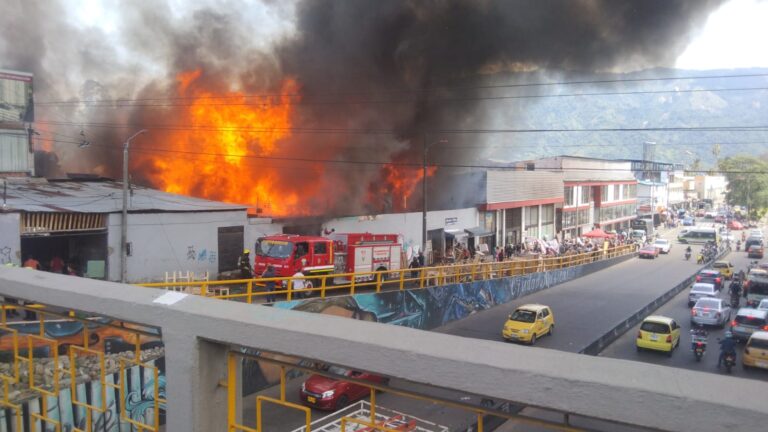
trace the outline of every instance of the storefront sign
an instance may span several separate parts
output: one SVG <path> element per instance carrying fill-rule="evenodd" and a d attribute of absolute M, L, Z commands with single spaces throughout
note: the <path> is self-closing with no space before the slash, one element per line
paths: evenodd
<path fill-rule="evenodd" d="M 445 226 L 454 225 L 458 222 L 458 217 L 452 217 L 448 218 L 445 218 Z"/>

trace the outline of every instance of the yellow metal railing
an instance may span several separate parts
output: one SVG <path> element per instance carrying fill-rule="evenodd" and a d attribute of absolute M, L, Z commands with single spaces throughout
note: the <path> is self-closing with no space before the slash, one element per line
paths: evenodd
<path fill-rule="evenodd" d="M 498 262 L 475 262 L 418 268 L 321 275 L 312 275 L 300 277 L 280 277 L 214 281 L 207 281 L 143 283 L 137 286 L 171 289 L 177 290 L 181 288 L 186 292 L 213 298 L 242 301 L 252 303 L 258 299 L 264 299 L 259 302 L 271 303 L 277 298 L 284 298 L 289 301 L 303 296 L 316 295 L 322 298 L 335 294 L 353 294 L 362 289 L 371 289 L 378 293 L 386 289 L 424 288 L 456 283 L 511 277 L 577 266 L 604 259 L 608 259 L 636 252 L 637 247 L 633 244 L 585 253 L 551 257 L 519 258 Z M 304 289 L 294 289 L 295 281 L 303 281 Z M 268 283 L 274 284 L 275 288 L 270 291 L 266 289 Z"/>
<path fill-rule="evenodd" d="M 157 367 L 141 362 L 141 345 L 150 338 L 159 340 L 159 335 L 145 330 L 102 322 L 80 317 L 72 311 L 66 312 L 50 310 L 42 305 L 23 305 L 3 303 L 0 309 L 0 350 L 10 353 L 9 373 L 0 373 L 3 394 L 0 400 L 0 408 L 9 409 L 13 412 L 15 430 L 23 431 L 23 402 L 13 399 L 10 394 L 24 390 L 32 394 L 24 396 L 24 400 L 39 399 L 39 413 L 27 409 L 29 430 L 33 432 L 38 431 L 38 424 L 42 424 L 42 430 L 61 432 L 62 426 L 61 421 L 48 416 L 50 399 L 59 398 L 62 390 L 60 385 L 63 378 L 69 379 L 70 399 L 72 406 L 83 410 L 85 418 L 83 430 L 72 425 L 72 432 L 95 432 L 94 412 L 104 414 L 107 410 L 107 388 L 115 389 L 120 396 L 120 420 L 132 424 L 134 432 L 156 432 L 160 431 L 159 416 L 160 405 L 167 401 L 159 397 L 159 371 Z M 126 411 L 126 364 L 150 370 L 154 373 L 154 409 L 153 424 L 145 424 L 131 418 Z M 91 338 L 101 327 L 108 332 L 99 336 L 99 343 L 117 331 L 128 340 L 133 339 L 133 358 L 119 357 L 119 377 L 117 385 L 108 381 L 105 353 L 92 347 Z M 92 356 L 98 359 L 98 377 L 90 382 L 99 384 L 101 404 L 92 404 L 79 398 L 77 389 L 78 381 L 78 359 L 85 356 Z M 83 323 L 82 340 L 79 336 L 55 338 L 46 336 L 46 319 L 48 315 Z M 12 310 L 33 310 L 39 316 L 37 334 L 24 334 L 9 326 L 8 313 Z M 52 361 L 51 371 L 46 372 L 52 375 L 48 383 L 40 382 L 36 368 L 44 361 Z M 66 352 L 69 362 L 69 368 L 61 367 L 60 354 Z M 50 357 L 44 358 L 36 355 L 36 351 L 47 346 Z M 21 371 L 27 371 L 28 381 L 25 385 L 21 378 Z M 27 350 L 26 355 L 20 355 L 20 346 L 24 346 Z M 26 339 L 26 345 L 20 345 L 20 337 Z"/>
<path fill-rule="evenodd" d="M 566 432 L 581 432 L 585 430 L 561 423 L 519 415 L 444 399 L 435 398 L 400 389 L 395 389 L 367 381 L 355 379 L 345 379 L 321 370 L 262 356 L 244 353 L 239 351 L 229 351 L 227 357 L 227 432 L 263 432 L 264 415 L 261 406 L 264 401 L 284 407 L 298 410 L 304 413 L 304 425 L 301 432 L 311 432 L 312 420 L 312 411 L 309 407 L 286 400 L 287 369 L 295 369 L 303 372 L 323 375 L 369 388 L 370 412 L 367 420 L 346 416 L 339 418 L 341 431 L 350 430 L 352 424 L 367 427 L 372 431 L 387 432 L 395 432 L 403 429 L 394 429 L 386 427 L 386 422 L 377 421 L 377 392 L 384 392 L 415 400 L 438 404 L 450 408 L 459 409 L 477 418 L 476 432 L 484 432 L 484 415 L 491 415 L 516 420 L 522 423 L 543 427 L 548 430 L 554 430 Z M 242 419 L 255 424 L 256 428 L 250 427 L 237 421 L 241 408 L 237 404 L 239 387 L 238 382 L 241 378 L 242 370 L 237 363 L 245 359 L 277 365 L 280 369 L 279 398 L 274 398 L 261 395 L 256 395 L 256 419 Z"/>

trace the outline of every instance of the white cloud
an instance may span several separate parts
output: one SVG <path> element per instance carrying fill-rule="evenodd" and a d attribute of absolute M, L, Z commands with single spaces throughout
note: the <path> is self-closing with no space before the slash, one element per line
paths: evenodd
<path fill-rule="evenodd" d="M 676 68 L 689 69 L 712 69 L 727 68 L 768 67 L 768 49 L 765 45 L 768 41 L 768 1 L 754 0 L 732 0 L 711 14 L 704 27 L 699 34 L 678 58 L 676 64 Z"/>

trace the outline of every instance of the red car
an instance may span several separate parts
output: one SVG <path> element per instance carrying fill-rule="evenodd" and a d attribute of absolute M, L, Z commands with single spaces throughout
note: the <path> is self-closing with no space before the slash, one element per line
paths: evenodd
<path fill-rule="evenodd" d="M 743 230 L 745 226 L 738 221 L 734 220 L 730 220 L 728 223 L 728 228 L 731 230 Z"/>
<path fill-rule="evenodd" d="M 642 258 L 647 258 L 654 259 L 659 256 L 659 249 L 652 245 L 647 245 L 649 246 L 645 246 L 639 250 L 639 257 Z"/>
<path fill-rule="evenodd" d="M 322 410 L 338 410 L 353 402 L 364 398 L 370 395 L 370 388 L 363 385 L 314 374 L 302 384 L 300 391 L 300 399 L 305 405 Z M 359 372 L 334 366 L 327 369 L 330 373 L 358 380 L 362 380 L 385 385 L 388 379 L 365 372 Z"/>

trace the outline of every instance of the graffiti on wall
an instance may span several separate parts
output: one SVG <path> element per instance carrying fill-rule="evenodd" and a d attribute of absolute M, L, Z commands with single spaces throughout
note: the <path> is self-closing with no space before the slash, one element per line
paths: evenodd
<path fill-rule="evenodd" d="M 360 294 L 322 299 L 311 299 L 277 303 L 274 307 L 309 312 L 322 313 L 409 327 L 425 330 L 430 330 L 464 318 L 474 313 L 499 305 L 580 276 L 584 270 L 583 265 L 511 278 L 477 281 L 423 289 Z"/>
<path fill-rule="evenodd" d="M 105 406 L 106 410 L 101 413 L 95 412 L 92 421 L 92 432 L 135 432 L 137 428 L 121 418 L 120 410 L 123 406 L 126 416 L 134 421 L 151 425 L 155 425 L 154 412 L 158 397 L 165 400 L 165 358 L 159 355 L 163 343 L 158 338 L 139 334 L 106 325 L 116 323 L 108 319 L 94 319 L 86 322 L 67 320 L 53 320 L 44 322 L 44 334 L 47 339 L 56 339 L 60 356 L 67 353 L 70 345 L 83 346 L 83 331 L 88 326 L 89 348 L 105 353 L 108 370 L 106 376 L 106 399 L 102 399 L 102 384 L 98 379 L 77 384 L 74 396 L 69 385 L 60 387 L 58 397 L 46 396 L 47 413 L 40 413 L 43 397 L 27 399 L 22 403 L 22 414 L 24 430 L 29 430 L 30 422 L 35 422 L 31 414 L 41 414 L 61 423 L 60 431 L 69 432 L 75 428 L 86 430 L 86 409 L 72 401 L 86 402 L 93 406 Z M 119 390 L 112 386 L 120 383 L 119 363 L 117 354 L 134 350 L 136 342 L 147 356 L 155 351 L 154 358 L 144 363 L 150 367 L 134 366 L 125 368 L 123 379 L 127 393 L 121 397 Z M 16 413 L 10 409 L 0 409 L 0 432 L 21 432 L 16 429 Z M 0 340 L 0 362 L 12 362 L 13 340 L 11 333 L 4 333 Z M 40 328 L 38 322 L 21 322 L 6 325 L 19 333 L 20 340 L 27 334 L 38 334 Z M 36 339 L 32 345 L 35 358 L 45 359 L 52 356 L 51 345 Z M 58 430 L 52 425 L 37 421 L 35 430 L 49 432 Z M 18 353 L 23 356 L 27 355 L 27 345 L 22 343 Z M 155 394 L 155 371 L 157 371 L 158 395 Z M 164 424 L 164 415 L 162 411 L 158 422 Z M 95 361 L 96 375 L 101 370 Z M 165 407 L 162 402 L 158 407 L 163 411 Z"/>
<path fill-rule="evenodd" d="M 186 255 L 187 261 L 195 261 L 201 263 L 216 263 L 217 259 L 217 252 L 214 250 L 209 250 L 205 248 L 197 252 L 195 246 L 187 246 L 188 250 Z"/>
<path fill-rule="evenodd" d="M 3 265 L 8 264 L 13 262 L 11 257 L 12 251 L 11 247 L 7 246 L 0 246 L 0 265 Z"/>
<path fill-rule="evenodd" d="M 103 403 L 107 407 L 103 413 L 93 411 L 92 432 L 134 432 L 138 429 L 120 416 L 120 403 L 124 404 L 126 416 L 134 421 L 148 425 L 155 425 L 154 408 L 158 398 L 165 400 L 166 381 L 164 372 L 158 374 L 158 395 L 154 395 L 154 369 L 137 366 L 125 369 L 126 396 L 119 402 L 119 393 L 114 387 L 106 386 L 106 401 L 102 400 L 101 382 L 95 381 L 81 383 L 76 386 L 75 400 L 82 402 L 86 401 L 91 405 L 101 407 Z M 45 416 L 61 424 L 60 431 L 69 432 L 75 429 L 86 430 L 86 408 L 73 404 L 73 395 L 69 386 L 61 389 L 58 397 L 47 396 L 47 412 Z M 39 414 L 42 403 L 41 398 L 28 400 L 22 404 L 22 416 L 24 425 L 36 422 L 36 431 L 53 432 L 57 430 L 52 424 L 44 424 L 38 420 L 33 420 L 31 414 Z M 16 414 L 10 409 L 1 409 L 0 414 L 0 432 L 22 432 L 16 430 Z M 111 384 L 119 384 L 119 372 L 106 375 L 106 383 Z M 164 370 L 164 358 L 147 361 L 148 365 Z M 164 423 L 165 404 L 161 403 L 160 425 Z M 32 430 L 28 426 L 24 430 Z"/>

